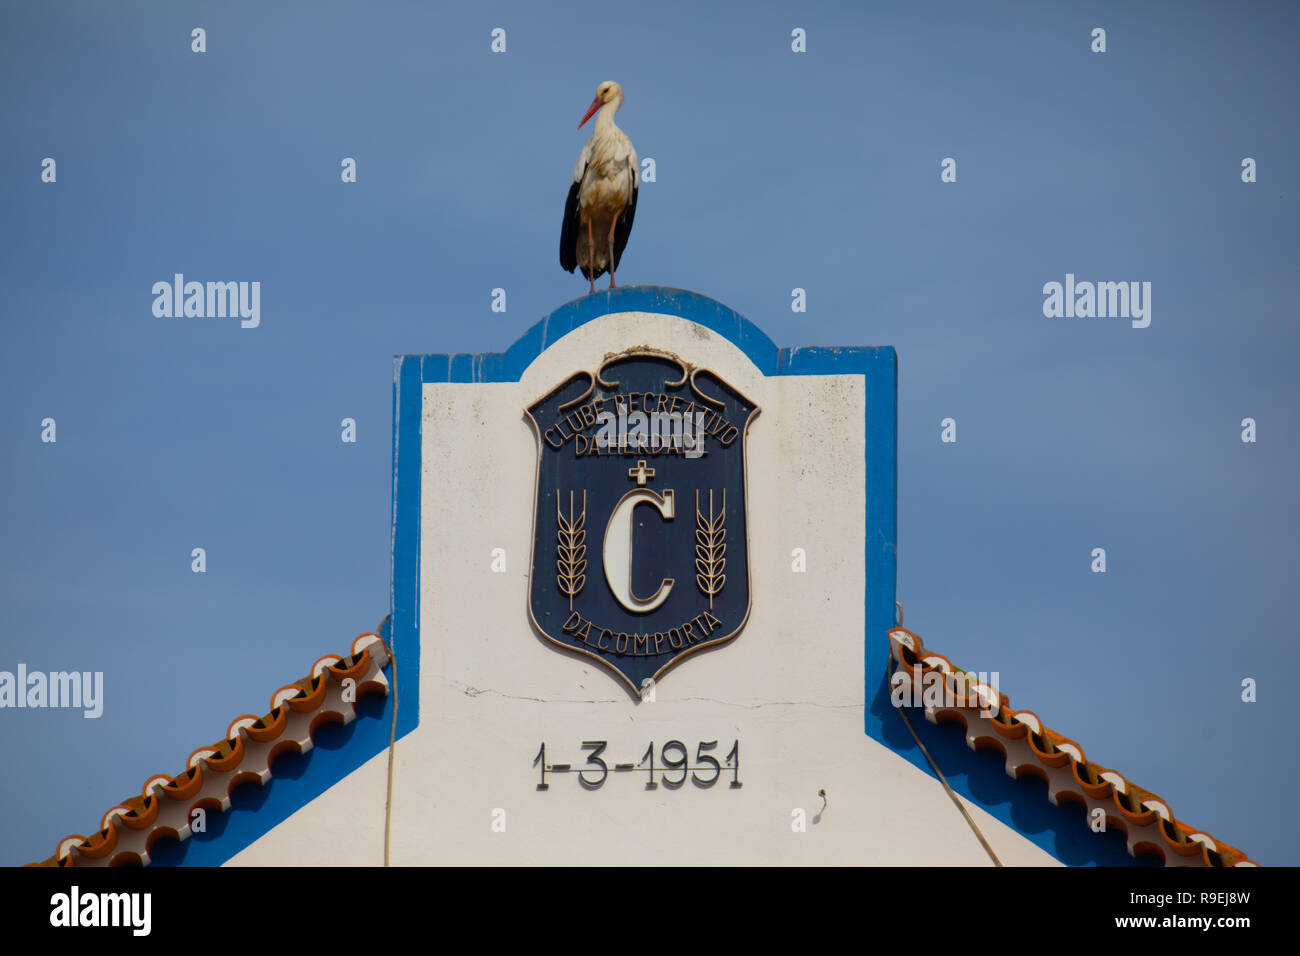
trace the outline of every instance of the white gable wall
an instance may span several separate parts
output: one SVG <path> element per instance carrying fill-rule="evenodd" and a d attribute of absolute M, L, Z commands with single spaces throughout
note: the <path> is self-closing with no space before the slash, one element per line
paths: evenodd
<path fill-rule="evenodd" d="M 740 349 L 704 327 L 673 316 L 625 313 L 590 322 L 562 338 L 531 365 L 519 383 L 424 385 L 419 724 L 396 748 L 391 855 L 394 864 L 614 863 L 619 864 L 990 864 L 987 856 L 940 784 L 863 732 L 864 485 L 863 382 L 861 376 L 762 376 Z M 748 624 L 733 641 L 686 658 L 662 677 L 652 702 L 635 702 L 610 670 L 536 636 L 527 618 L 528 580 L 537 451 L 522 410 L 577 370 L 594 370 L 607 353 L 642 344 L 675 352 L 689 362 L 711 368 L 762 409 L 751 428 L 747 462 L 752 608 Z M 379 865 L 382 854 L 387 754 L 381 754 L 234 857 L 231 864 Z M 741 789 L 728 788 L 729 772 L 711 788 L 644 789 L 645 773 L 614 773 L 614 762 L 638 762 L 652 740 L 658 749 L 670 738 L 684 742 L 693 760 L 699 741 L 717 740 L 720 761 L 739 739 Z M 548 762 L 585 763 L 582 741 L 605 740 L 609 776 L 599 790 L 586 791 L 573 774 L 548 776 L 549 790 L 539 793 L 533 759 L 545 740 Z M 962 798 L 998 855 L 1008 864 L 1054 865 L 1052 856 Z M 506 549 L 507 573 L 491 572 L 494 548 Z M 807 553 L 807 573 L 791 572 L 791 550 Z M 883 659 L 889 653 L 883 633 L 870 641 Z M 804 811 L 806 830 L 795 832 L 796 810 Z"/>

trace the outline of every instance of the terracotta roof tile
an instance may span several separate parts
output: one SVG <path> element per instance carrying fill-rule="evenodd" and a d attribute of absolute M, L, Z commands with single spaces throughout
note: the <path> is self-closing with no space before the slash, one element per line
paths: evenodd
<path fill-rule="evenodd" d="M 1047 727 L 1033 711 L 1011 709 L 1008 698 L 987 684 L 980 684 L 944 657 L 925 648 L 919 636 L 901 626 L 888 631 L 894 668 L 890 688 L 918 687 L 925 716 L 932 723 L 955 720 L 964 726 L 967 744 L 974 750 L 990 748 L 1003 752 L 1007 774 L 1016 778 L 1033 775 L 1047 782 L 1049 799 L 1054 805 L 1066 800 L 1085 807 L 1084 826 L 1093 810 L 1102 808 L 1108 826 L 1119 826 L 1126 835 L 1129 853 L 1156 852 L 1168 866 L 1257 866 L 1243 852 L 1175 819 L 1167 802 L 1113 770 L 1088 760 L 1079 743 Z M 945 691 L 940 701 L 926 700 L 925 687 L 937 688 L 940 680 Z"/>
<path fill-rule="evenodd" d="M 355 717 L 355 701 L 367 693 L 388 693 L 388 682 L 381 670 L 389 664 L 389 652 L 379 635 L 367 632 L 354 640 L 349 658 L 328 655 L 317 660 L 307 677 L 278 689 L 271 697 L 271 711 L 262 717 L 242 715 L 230 723 L 224 739 L 192 751 L 181 774 L 150 776 L 139 795 L 127 798 L 105 813 L 92 836 L 71 835 L 61 840 L 54 855 L 36 866 L 98 866 L 149 862 L 149 850 L 163 834 L 188 839 L 192 810 L 226 811 L 233 788 L 247 781 L 268 782 L 273 760 L 287 750 L 305 753 L 313 747 L 312 736 L 323 722 L 350 723 Z M 1036 776 L 1048 783 L 1048 800 L 1057 805 L 1062 799 L 1082 805 L 1087 813 L 1101 807 L 1109 826 L 1118 826 L 1126 834 L 1129 853 L 1157 852 L 1168 866 L 1256 866 L 1243 852 L 1174 818 L 1167 802 L 1113 770 L 1088 760 L 1080 744 L 1049 727 L 1032 711 L 1011 709 L 1008 698 L 988 685 L 978 685 L 945 657 L 925 648 L 919 635 L 899 626 L 889 632 L 894 686 L 925 686 L 939 675 L 948 692 L 941 702 L 924 701 L 924 714 L 933 724 L 956 719 L 964 727 L 968 746 L 975 750 L 993 748 L 1003 752 L 1007 774 L 1013 777 Z M 343 680 L 355 681 L 353 700 L 343 701 Z"/>
<path fill-rule="evenodd" d="M 387 647 L 376 633 L 364 633 L 353 641 L 349 658 L 329 655 L 317 659 L 307 677 L 278 689 L 271 697 L 271 711 L 264 716 L 242 715 L 230 723 L 222 740 L 191 752 L 184 771 L 175 776 L 155 775 L 146 781 L 139 796 L 131 796 L 106 812 L 100 821 L 99 830 L 90 836 L 71 835 L 61 840 L 53 856 L 32 866 L 102 866 L 150 862 L 150 850 L 163 835 L 188 839 L 193 809 L 224 812 L 230 805 L 230 793 L 243 782 L 265 783 L 272 778 L 271 763 L 285 751 L 305 753 L 313 748 L 313 735 L 324 722 L 350 724 L 355 718 L 355 702 L 368 693 L 388 694 L 388 681 L 382 671 L 391 658 Z M 345 701 L 345 680 L 353 681 Z"/>

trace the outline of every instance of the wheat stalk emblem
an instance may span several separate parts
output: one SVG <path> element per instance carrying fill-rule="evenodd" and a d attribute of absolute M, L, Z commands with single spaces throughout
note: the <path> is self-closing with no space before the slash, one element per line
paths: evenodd
<path fill-rule="evenodd" d="M 725 530 L 723 526 L 725 519 L 725 489 L 721 492 L 722 500 L 720 510 L 715 514 L 713 510 L 713 490 L 709 491 L 708 514 L 701 513 L 699 490 L 696 491 L 696 553 L 697 583 L 703 593 L 709 596 L 711 611 L 713 607 L 713 599 L 725 586 Z"/>
<path fill-rule="evenodd" d="M 570 491 L 570 505 L 568 515 L 563 512 L 559 489 L 557 491 L 557 521 L 559 528 L 557 535 L 557 579 L 561 592 L 568 596 L 570 611 L 573 605 L 573 599 L 581 590 L 585 582 L 586 559 L 585 534 L 586 494 L 584 489 L 581 512 L 575 513 L 574 492 Z"/>

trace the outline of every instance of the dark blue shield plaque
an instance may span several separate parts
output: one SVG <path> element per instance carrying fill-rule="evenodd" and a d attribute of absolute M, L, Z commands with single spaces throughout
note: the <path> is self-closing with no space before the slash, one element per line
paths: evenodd
<path fill-rule="evenodd" d="M 750 610 L 746 501 L 746 437 L 759 408 L 710 370 L 692 365 L 670 353 L 641 347 L 610 356 L 595 371 L 578 371 L 525 411 L 536 432 L 539 451 L 529 601 L 533 624 L 549 641 L 602 662 L 624 679 L 635 693 L 642 694 L 673 664 L 696 651 L 729 641 L 742 630 Z"/>

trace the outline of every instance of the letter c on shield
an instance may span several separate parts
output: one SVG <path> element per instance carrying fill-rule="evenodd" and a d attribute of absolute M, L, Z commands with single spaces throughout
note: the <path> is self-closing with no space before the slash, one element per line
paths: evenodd
<path fill-rule="evenodd" d="M 656 593 L 650 599 L 642 600 L 631 594 L 632 520 L 635 507 L 642 502 L 653 505 L 667 521 L 675 517 L 674 492 L 669 488 L 662 497 L 648 489 L 638 489 L 630 492 L 621 499 L 614 509 L 607 524 L 603 546 L 603 561 L 606 580 L 614 596 L 623 607 L 635 613 L 647 613 L 656 609 L 668 598 L 674 584 L 673 578 L 663 578 Z"/>

